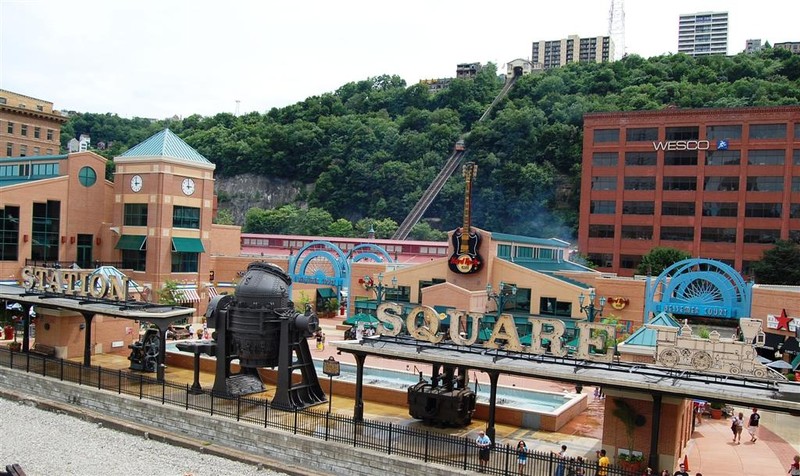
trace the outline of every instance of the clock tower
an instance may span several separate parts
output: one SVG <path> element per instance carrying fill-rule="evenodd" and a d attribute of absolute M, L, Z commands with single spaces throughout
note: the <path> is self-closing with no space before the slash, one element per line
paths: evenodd
<path fill-rule="evenodd" d="M 166 280 L 173 280 L 181 284 L 181 296 L 187 298 L 181 303 L 188 306 L 198 299 L 197 289 L 202 289 L 209 274 L 208 242 L 211 228 L 214 199 L 213 174 L 216 166 L 168 129 L 164 129 L 114 159 L 116 169 L 114 185 L 114 218 L 119 225 L 119 238 L 114 245 L 124 270 L 134 270 L 130 275 L 135 282 L 151 287 L 154 292 L 162 288 Z"/>

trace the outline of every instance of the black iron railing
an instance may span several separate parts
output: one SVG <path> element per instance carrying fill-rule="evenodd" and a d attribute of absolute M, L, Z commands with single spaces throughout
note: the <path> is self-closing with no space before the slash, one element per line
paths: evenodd
<path fill-rule="evenodd" d="M 275 409 L 264 399 L 247 397 L 223 398 L 207 390 L 198 393 L 190 390 L 190 385 L 156 381 L 154 377 L 138 372 L 105 369 L 98 366 L 84 366 L 77 362 L 40 356 L 1 348 L 0 353 L 0 366 L 117 393 L 228 418 L 247 423 L 368 449 L 378 452 L 406 457 L 472 471 L 479 470 L 477 450 L 473 439 L 455 436 L 429 430 L 414 429 L 407 426 L 368 420 L 358 421 L 349 416 L 313 409 L 290 411 Z M 553 476 L 599 476 L 596 461 L 563 459 L 553 454 L 529 451 L 522 473 L 518 472 L 518 454 L 514 447 L 507 445 L 495 445 L 485 473 L 497 475 Z M 607 471 L 607 476 L 634 476 L 638 474 L 612 466 Z"/>

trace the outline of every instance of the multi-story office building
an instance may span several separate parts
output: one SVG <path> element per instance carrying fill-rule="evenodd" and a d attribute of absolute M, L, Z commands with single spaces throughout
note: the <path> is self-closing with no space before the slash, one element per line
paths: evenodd
<path fill-rule="evenodd" d="M 800 54 L 800 42 L 782 42 L 780 43 L 776 43 L 772 46 L 775 48 L 786 49 L 790 51 L 795 54 Z"/>
<path fill-rule="evenodd" d="M 542 64 L 544 68 L 552 68 L 575 62 L 607 62 L 613 59 L 614 52 L 613 45 L 609 36 L 603 36 L 587 38 L 581 38 L 576 35 L 572 35 L 565 39 L 534 42 L 532 48 L 532 64 Z"/>
<path fill-rule="evenodd" d="M 800 106 L 724 109 L 677 109 L 616 113 L 585 114 L 579 237 L 579 249 L 603 270 L 631 276 L 645 254 L 657 245 L 685 250 L 695 257 L 719 259 L 745 274 L 750 274 L 750 263 L 761 259 L 762 253 L 780 239 L 800 239 Z"/>
<path fill-rule="evenodd" d="M 53 109 L 53 103 L 0 89 L 0 157 L 22 157 L 60 154 L 60 126 L 68 120 Z"/>
<path fill-rule="evenodd" d="M 728 44 L 728 12 L 701 12 L 697 13 L 680 15 L 679 24 L 678 52 L 687 54 L 691 56 L 700 56 L 718 54 L 726 55 Z"/>

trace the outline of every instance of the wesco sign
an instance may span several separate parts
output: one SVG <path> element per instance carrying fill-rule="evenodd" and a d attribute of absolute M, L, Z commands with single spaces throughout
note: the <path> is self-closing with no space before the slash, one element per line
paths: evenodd
<path fill-rule="evenodd" d="M 710 142 L 707 140 L 679 140 L 677 141 L 653 142 L 653 146 L 656 151 L 661 150 L 673 151 L 690 150 L 706 150 L 710 149 Z"/>

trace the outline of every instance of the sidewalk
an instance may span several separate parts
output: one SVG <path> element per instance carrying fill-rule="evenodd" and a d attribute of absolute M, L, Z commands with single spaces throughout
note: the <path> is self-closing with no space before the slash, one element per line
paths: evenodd
<path fill-rule="evenodd" d="M 732 433 L 730 429 L 730 420 L 724 419 L 720 420 L 704 419 L 702 424 L 697 426 L 687 449 L 689 467 L 687 471 L 693 475 L 699 471 L 705 476 L 741 475 L 746 476 L 778 476 L 786 474 L 792 457 L 797 453 L 794 447 L 780 437 L 768 427 L 761 428 L 757 442 L 752 443 L 745 429 L 742 435 L 742 443 L 737 445 L 732 440 Z M 800 425 L 800 419 L 787 415 L 780 415 L 785 423 L 794 426 Z M 745 413 L 745 419 L 749 413 L 742 409 L 736 409 Z"/>

